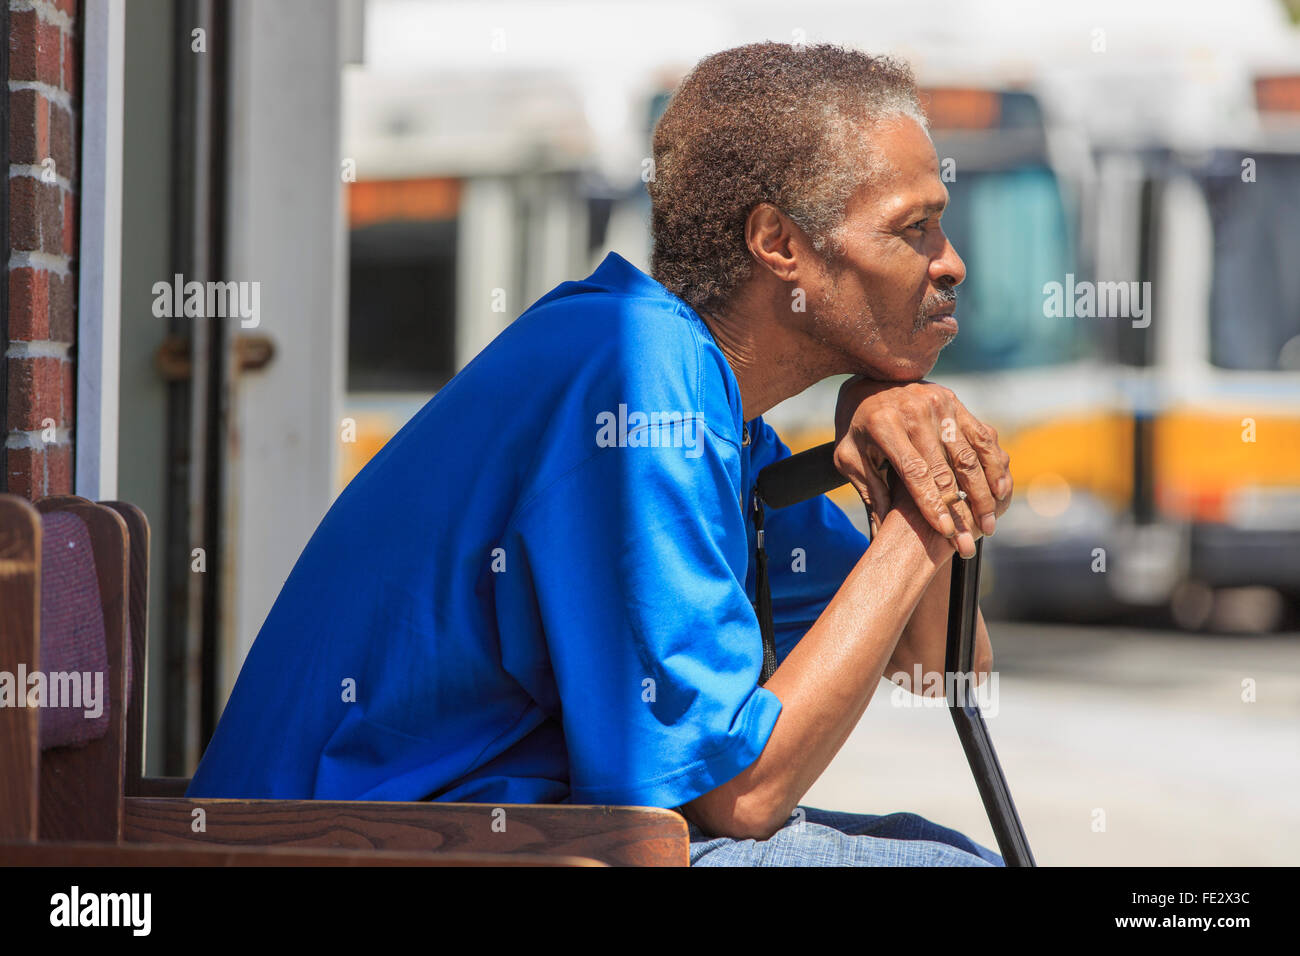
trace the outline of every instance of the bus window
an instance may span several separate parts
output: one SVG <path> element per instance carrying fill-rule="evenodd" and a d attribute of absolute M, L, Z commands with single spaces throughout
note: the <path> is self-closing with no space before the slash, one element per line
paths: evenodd
<path fill-rule="evenodd" d="M 349 339 L 347 357 L 347 392 L 408 391 L 432 394 L 455 373 L 455 270 L 456 220 L 388 221 L 353 229 L 350 234 Z"/>
<path fill-rule="evenodd" d="M 957 180 L 950 188 L 950 204 L 943 218 L 943 228 L 967 267 L 967 278 L 958 291 L 957 313 L 962 331 L 941 354 L 934 374 L 1006 370 L 1063 363 L 1084 356 L 1089 350 L 1084 320 L 1044 317 L 1044 284 L 1065 281 L 1067 273 L 1077 273 L 1071 230 L 1055 175 L 1043 165 L 1029 165 L 1006 170 L 959 171 Z"/>
<path fill-rule="evenodd" d="M 1294 225 L 1300 218 L 1300 157 L 1293 155 L 1255 155 L 1255 182 L 1242 181 L 1242 154 L 1221 157 L 1203 181 L 1213 228 L 1213 269 L 1211 299 L 1210 361 L 1223 369 L 1265 371 L 1300 370 L 1300 236 Z"/>

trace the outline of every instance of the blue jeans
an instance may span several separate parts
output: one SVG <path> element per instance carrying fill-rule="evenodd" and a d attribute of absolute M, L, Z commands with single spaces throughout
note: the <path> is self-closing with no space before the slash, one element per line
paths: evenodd
<path fill-rule="evenodd" d="M 826 811 L 800 806 L 784 827 L 767 840 L 711 838 L 689 823 L 691 866 L 1004 866 L 1003 858 L 955 831 L 935 824 L 914 813 L 899 812 L 881 816 Z"/>

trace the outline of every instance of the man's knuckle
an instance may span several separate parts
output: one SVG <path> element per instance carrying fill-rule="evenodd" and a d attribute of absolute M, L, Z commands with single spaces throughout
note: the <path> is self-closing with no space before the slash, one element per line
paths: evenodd
<path fill-rule="evenodd" d="M 902 462 L 899 470 L 904 478 L 913 482 L 920 482 L 930 476 L 930 467 L 924 460 L 918 457 L 909 457 Z"/>
<path fill-rule="evenodd" d="M 964 470 L 971 471 L 977 470 L 980 466 L 979 457 L 976 451 L 969 445 L 964 445 L 957 449 L 954 457 L 956 464 Z"/>
<path fill-rule="evenodd" d="M 971 438 L 978 444 L 986 449 L 990 449 L 996 446 L 997 440 L 995 431 L 992 427 L 981 422 L 976 422 L 971 433 Z"/>
<path fill-rule="evenodd" d="M 864 418 L 864 424 L 873 431 L 882 428 L 893 427 L 901 418 L 893 405 L 882 405 L 869 408 Z"/>

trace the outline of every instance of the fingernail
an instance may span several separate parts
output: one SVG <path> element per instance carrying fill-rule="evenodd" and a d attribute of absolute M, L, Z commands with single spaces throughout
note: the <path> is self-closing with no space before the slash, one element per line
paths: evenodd
<path fill-rule="evenodd" d="M 981 524 L 982 531 L 985 536 L 993 536 L 996 526 L 996 518 L 994 514 L 988 514 L 983 517 Z"/>
<path fill-rule="evenodd" d="M 999 500 L 1005 499 L 1011 489 L 1012 483 L 1011 478 L 1007 475 L 1003 475 L 998 482 L 997 496 Z"/>
<path fill-rule="evenodd" d="M 968 532 L 962 532 L 957 539 L 957 543 L 959 552 L 963 558 L 969 558 L 974 556 L 975 552 L 975 543 L 972 535 Z"/>
<path fill-rule="evenodd" d="M 952 518 L 948 513 L 942 513 L 940 519 L 940 523 L 941 531 L 945 537 L 951 539 L 956 533 L 956 528 Z"/>

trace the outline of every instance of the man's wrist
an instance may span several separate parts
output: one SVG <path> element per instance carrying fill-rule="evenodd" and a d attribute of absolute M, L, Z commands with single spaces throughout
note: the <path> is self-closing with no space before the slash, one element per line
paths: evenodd
<path fill-rule="evenodd" d="M 906 509 L 897 506 L 888 512 L 880 527 L 880 533 L 891 538 L 896 536 L 904 540 L 910 540 L 923 555 L 928 576 L 932 576 L 951 559 L 954 549 L 951 539 L 946 538 L 931 526 L 914 507 Z"/>

